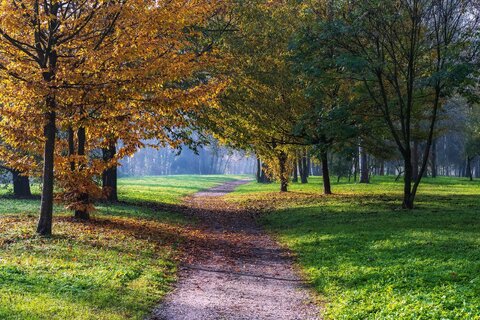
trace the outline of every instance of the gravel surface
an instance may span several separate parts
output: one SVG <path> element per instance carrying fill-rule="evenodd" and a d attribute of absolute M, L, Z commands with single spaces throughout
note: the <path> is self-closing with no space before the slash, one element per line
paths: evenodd
<path fill-rule="evenodd" d="M 232 191 L 239 185 L 249 181 L 240 180 L 224 184 L 206 191 L 200 192 L 187 200 L 188 213 L 200 220 L 196 238 L 190 245 L 190 252 L 181 269 L 180 278 L 175 289 L 153 313 L 151 320 L 237 319 L 320 319 L 319 311 L 307 286 L 296 273 L 289 252 L 283 249 L 256 224 L 253 213 L 243 211 L 237 207 L 222 200 L 222 196 Z"/>

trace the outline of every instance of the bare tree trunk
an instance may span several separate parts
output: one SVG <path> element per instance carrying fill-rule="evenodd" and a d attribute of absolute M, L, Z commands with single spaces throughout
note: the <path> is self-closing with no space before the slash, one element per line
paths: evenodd
<path fill-rule="evenodd" d="M 80 127 L 77 132 L 78 146 L 78 150 L 77 155 L 80 156 L 85 156 L 86 133 L 85 129 L 84 127 Z M 85 220 L 89 220 L 90 216 L 88 210 L 84 209 L 78 210 L 79 209 L 75 210 L 75 217 L 76 219 Z M 78 199 L 82 204 L 87 205 L 89 200 L 89 196 L 87 193 L 83 193 L 79 195 L 79 199 Z M 85 165 L 86 164 L 80 163 L 79 166 L 79 170 L 83 170 Z"/>
<path fill-rule="evenodd" d="M 296 157 L 294 161 L 293 176 L 292 182 L 297 183 L 298 183 L 299 179 L 298 178 L 298 157 Z"/>
<path fill-rule="evenodd" d="M 311 160 L 311 156 L 307 154 L 307 165 L 308 171 L 307 169 L 308 174 L 307 178 L 311 176 L 313 176 L 313 169 Z"/>
<path fill-rule="evenodd" d="M 414 202 L 414 195 L 412 198 L 411 188 L 413 180 L 413 172 L 412 167 L 411 160 L 410 156 L 406 156 L 404 162 L 404 197 L 402 207 L 405 209 L 413 209 Z"/>
<path fill-rule="evenodd" d="M 118 181 L 117 167 L 118 166 L 114 165 L 105 170 L 102 175 L 102 187 L 107 200 L 113 202 L 118 202 L 118 196 L 117 179 Z M 108 148 L 102 149 L 103 159 L 106 162 L 111 160 L 115 158 L 116 152 L 116 144 L 113 140 L 110 144 Z"/>
<path fill-rule="evenodd" d="M 330 177 L 329 174 L 328 155 L 327 151 L 325 150 L 321 152 L 322 172 L 323 177 L 323 181 L 324 195 L 328 195 L 332 194 L 331 187 Z"/>
<path fill-rule="evenodd" d="M 288 190 L 288 177 L 289 175 L 287 171 L 287 155 L 284 151 L 280 151 L 278 155 L 280 180 L 280 191 L 283 192 L 287 192 Z"/>
<path fill-rule="evenodd" d="M 261 174 L 262 170 L 261 166 L 261 162 L 260 158 L 257 157 L 257 166 L 256 177 L 257 183 L 261 183 L 262 182 L 261 179 Z"/>
<path fill-rule="evenodd" d="M 419 162 L 419 158 L 418 141 L 416 140 L 415 139 L 413 143 L 412 156 L 412 178 L 415 182 L 418 178 Z"/>
<path fill-rule="evenodd" d="M 360 183 L 364 183 L 367 184 L 370 182 L 369 179 L 369 174 L 368 157 L 367 153 L 364 147 L 360 146 L 359 150 L 360 156 Z"/>
<path fill-rule="evenodd" d="M 475 176 L 476 178 L 480 178 L 480 161 L 477 159 L 475 167 Z"/>
<path fill-rule="evenodd" d="M 471 157 L 467 157 L 466 162 L 466 176 L 470 179 L 468 180 L 473 181 L 472 167 L 471 164 L 472 159 Z"/>
<path fill-rule="evenodd" d="M 22 175 L 20 171 L 16 170 L 11 170 L 12 175 L 14 196 L 17 198 L 28 198 L 32 196 L 31 192 L 30 185 L 29 177 L 27 176 Z"/>
<path fill-rule="evenodd" d="M 356 184 L 357 180 L 359 165 L 359 159 L 358 154 L 357 154 L 354 159 L 353 169 L 354 181 Z"/>
<path fill-rule="evenodd" d="M 437 176 L 437 145 L 436 140 L 435 138 L 432 142 L 431 159 L 431 172 L 432 178 L 436 178 Z"/>
<path fill-rule="evenodd" d="M 301 160 L 302 164 L 301 179 L 301 183 L 304 184 L 308 183 L 309 169 L 308 163 L 307 152 L 308 151 L 304 150 L 302 156 Z"/>
<path fill-rule="evenodd" d="M 380 164 L 380 173 L 379 171 L 380 176 L 384 176 L 385 174 L 385 162 L 383 159 Z"/>
<path fill-rule="evenodd" d="M 53 204 L 54 196 L 53 198 L 54 184 L 54 155 L 55 147 L 56 125 L 56 113 L 50 110 L 45 116 L 46 123 L 44 127 L 44 138 L 45 136 L 44 149 L 43 182 L 41 204 L 40 216 L 37 228 L 37 233 L 44 236 L 49 236 L 52 234 Z M 53 110 L 55 107 L 55 99 L 50 96 L 46 98 L 46 103 L 49 108 Z"/>

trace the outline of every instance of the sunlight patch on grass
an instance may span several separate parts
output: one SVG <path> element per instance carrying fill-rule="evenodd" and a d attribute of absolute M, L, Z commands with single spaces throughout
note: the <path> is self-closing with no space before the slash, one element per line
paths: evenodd
<path fill-rule="evenodd" d="M 100 319 L 105 320 L 128 319 L 143 319 L 170 289 L 171 284 L 175 279 L 179 243 L 182 239 L 180 227 L 187 222 L 183 216 L 173 211 L 185 196 L 235 178 L 230 176 L 170 176 L 166 177 L 148 177 L 136 179 L 120 179 L 119 184 L 120 203 L 99 203 L 91 221 L 87 223 L 75 222 L 61 206 L 55 206 L 54 233 L 53 238 L 39 238 L 34 233 L 40 203 L 40 199 L 24 200 L 12 199 L 7 191 L 0 195 L 0 319 Z"/>
<path fill-rule="evenodd" d="M 240 187 L 228 198 L 252 207 L 273 201 L 275 205 L 266 208 L 273 212 L 262 217 L 263 224 L 295 253 L 306 276 L 325 301 L 325 316 L 329 319 L 480 319 L 480 218 L 478 211 L 480 204 L 480 183 L 461 179 L 449 178 L 427 179 L 421 187 L 415 211 L 404 211 L 400 209 L 402 189 L 401 183 L 396 183 L 392 177 L 375 177 L 370 185 L 341 183 L 333 185 L 336 196 L 326 197 L 321 195 L 321 180 L 314 177 L 309 185 L 293 184 L 288 195 L 278 196 L 276 184 L 269 185 L 249 184 Z"/>

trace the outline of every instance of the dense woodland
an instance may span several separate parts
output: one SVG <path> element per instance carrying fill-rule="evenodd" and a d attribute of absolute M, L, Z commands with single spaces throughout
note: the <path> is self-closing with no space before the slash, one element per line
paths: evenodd
<path fill-rule="evenodd" d="M 441 175 L 479 177 L 480 129 L 479 89 L 480 7 L 478 0 L 318 1 L 212 0 L 175 1 L 60 1 L 14 0 L 0 3 L 0 158 L 2 170 L 12 172 L 16 195 L 29 196 L 29 181 L 41 181 L 41 209 L 37 232 L 43 235 L 52 234 L 52 211 L 54 200 L 62 203 L 81 220 L 87 220 L 96 203 L 105 199 L 116 200 L 117 165 L 122 175 L 150 174 L 255 172 L 259 181 L 279 180 L 283 193 L 292 181 L 307 182 L 310 174 L 322 175 L 325 194 L 331 194 L 330 176 L 367 182 L 372 175 L 395 175 L 404 182 L 402 208 L 413 210 L 418 187 L 423 177 Z M 237 169 L 228 169 L 231 158 L 240 163 Z M 184 156 L 175 156 L 181 146 Z M 191 152 L 201 153 L 196 159 Z M 251 160 L 239 161 L 248 155 Z"/>

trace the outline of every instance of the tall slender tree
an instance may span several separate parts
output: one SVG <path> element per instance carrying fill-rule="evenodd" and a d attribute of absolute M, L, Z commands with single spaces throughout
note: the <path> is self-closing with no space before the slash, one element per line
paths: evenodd
<path fill-rule="evenodd" d="M 375 109 L 384 119 L 404 161 L 404 189 L 403 208 L 412 209 L 418 188 L 426 169 L 439 112 L 445 99 L 467 80 L 474 69 L 472 64 L 478 49 L 477 33 L 480 16 L 475 1 L 453 0 L 455 1 L 405 0 L 390 2 L 371 0 L 363 0 L 353 3 L 346 1 L 334 1 L 335 17 L 323 34 L 328 43 L 333 43 L 337 51 L 339 64 L 348 70 L 350 78 L 363 84 Z M 412 151 L 415 138 L 414 133 L 415 128 L 426 128 L 426 138 L 422 148 L 418 176 L 414 179 Z"/>

